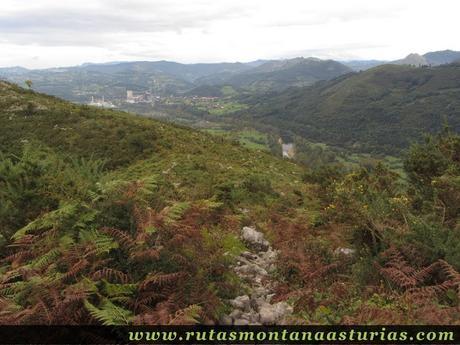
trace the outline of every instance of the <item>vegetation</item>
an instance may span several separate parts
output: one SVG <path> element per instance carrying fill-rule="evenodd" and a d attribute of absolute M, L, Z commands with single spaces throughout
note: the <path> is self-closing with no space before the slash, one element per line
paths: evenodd
<path fill-rule="evenodd" d="M 412 147 L 404 161 L 405 179 L 376 161 L 357 168 L 324 161 L 315 169 L 309 169 L 258 150 L 250 150 L 226 138 L 119 112 L 79 106 L 1 82 L 0 89 L 0 324 L 186 324 L 215 322 L 228 311 L 227 300 L 240 294 L 246 287 L 232 271 L 233 257 L 246 248 L 237 235 L 244 225 L 255 225 L 280 250 L 277 275 L 281 283 L 274 300 L 287 300 L 295 306 L 294 323 L 459 323 L 460 243 L 459 222 L 460 188 L 460 137 L 448 129 Z M 257 132 L 247 131 L 242 136 L 261 141 L 265 137 Z"/>
<path fill-rule="evenodd" d="M 311 85 L 320 80 L 329 80 L 344 74 L 350 73 L 352 70 L 346 66 L 338 62 L 331 60 L 323 60 L 312 58 L 296 58 L 292 59 L 276 61 L 268 61 L 256 67 L 237 74 L 217 75 L 211 75 L 199 80 L 200 83 L 215 85 L 228 85 L 243 91 L 259 92 L 276 91 L 284 90 L 291 87 L 299 87 Z"/>
<path fill-rule="evenodd" d="M 346 75 L 327 82 L 319 82 L 308 88 L 294 88 L 278 94 L 250 95 L 238 101 L 252 105 L 249 109 L 231 117 L 240 122 L 255 123 L 257 129 L 261 130 L 269 126 L 292 136 L 296 135 L 311 141 L 319 142 L 357 152 L 399 155 L 415 140 L 420 140 L 423 132 L 437 133 L 446 121 L 456 131 L 460 131 L 460 96 L 460 64 L 436 66 L 418 68 L 407 66 L 383 65 L 363 72 Z"/>
<path fill-rule="evenodd" d="M 225 309 L 225 299 L 236 295 L 241 288 L 238 279 L 229 268 L 232 256 L 244 248 L 237 236 L 241 227 L 251 221 L 241 210 L 249 209 L 262 214 L 275 202 L 282 202 L 281 189 L 289 194 L 300 180 L 302 170 L 293 164 L 242 148 L 238 144 L 191 130 L 117 112 L 74 105 L 1 82 L 1 99 L 0 220 L 1 234 L 0 297 L 2 323 L 103 323 L 107 324 L 148 323 L 189 323 L 214 321 Z M 38 109 L 33 115 L 25 115 L 24 108 L 30 101 Z"/>
<path fill-rule="evenodd" d="M 394 324 L 442 324 L 459 322 L 459 275 L 460 263 L 458 254 L 459 242 L 459 208 L 460 186 L 458 182 L 459 171 L 460 136 L 447 131 L 440 135 L 428 138 L 426 143 L 412 146 L 405 161 L 405 171 L 410 180 L 406 183 L 382 165 L 347 172 L 339 167 L 327 166 L 320 169 L 307 172 L 304 177 L 305 182 L 311 184 L 320 199 L 321 209 L 309 231 L 304 231 L 301 223 L 290 225 L 289 230 L 293 235 L 278 234 L 285 264 L 285 274 L 290 278 L 282 295 L 292 298 L 303 321 L 312 322 Z"/>

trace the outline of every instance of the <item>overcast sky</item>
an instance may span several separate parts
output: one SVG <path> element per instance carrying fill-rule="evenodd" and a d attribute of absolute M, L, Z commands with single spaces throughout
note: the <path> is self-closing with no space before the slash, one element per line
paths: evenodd
<path fill-rule="evenodd" d="M 137 60 L 171 60 L 183 62 L 249 61 L 259 59 L 315 56 L 321 58 L 350 59 L 396 59 L 413 52 L 424 53 L 428 51 L 448 49 L 460 50 L 459 25 L 460 4 L 458 0 L 287 0 L 71 0 L 0 0 L 0 66 L 22 66 L 36 68 L 73 65 L 90 62 Z"/>

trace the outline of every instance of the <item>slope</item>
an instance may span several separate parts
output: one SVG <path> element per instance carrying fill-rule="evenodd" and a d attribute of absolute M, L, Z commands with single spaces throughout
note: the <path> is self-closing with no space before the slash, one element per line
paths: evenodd
<path fill-rule="evenodd" d="M 266 313 L 292 310 L 287 303 L 294 305 L 293 323 L 364 323 L 371 314 L 377 323 L 458 324 L 458 301 L 452 293 L 458 286 L 460 265 L 458 223 L 460 208 L 459 172 L 460 137 L 448 132 L 412 149 L 405 165 L 409 184 L 406 188 L 394 173 L 380 166 L 346 172 L 333 166 L 311 171 L 261 152 L 247 150 L 235 143 L 188 129 L 123 113 L 80 106 L 2 82 L 0 90 L 0 324 L 213 324 L 232 311 L 230 304 L 247 301 L 256 293 L 265 297 L 254 308 L 255 322 L 271 323 L 278 318 Z M 245 251 L 251 246 L 239 237 L 241 229 L 257 243 L 257 254 Z M 255 274 L 254 284 L 249 284 L 244 278 Z"/>
<path fill-rule="evenodd" d="M 243 101 L 253 104 L 249 112 L 241 113 L 239 118 L 271 125 L 286 131 L 300 135 L 308 139 L 363 152 L 376 152 L 397 153 L 408 146 L 410 141 L 419 139 L 424 132 L 434 132 L 440 129 L 446 120 L 456 131 L 460 130 L 460 64 L 427 68 L 416 68 L 408 66 L 384 65 L 359 73 L 340 77 L 328 82 L 321 82 L 307 88 L 288 90 L 282 93 L 249 98 Z"/>
<path fill-rule="evenodd" d="M 198 83 L 205 84 L 225 84 L 246 90 L 260 92 L 278 90 L 283 90 L 289 87 L 297 87 L 310 85 L 319 80 L 328 80 L 352 71 L 350 68 L 338 62 L 331 60 L 322 60 L 314 58 L 297 58 L 293 59 L 268 61 L 257 67 L 235 74 L 220 74 L 197 80 Z"/>
<path fill-rule="evenodd" d="M 0 320 L 1 324 L 57 323 L 98 324 L 207 323 L 216 321 L 226 310 L 225 300 L 236 296 L 245 286 L 231 270 L 232 258 L 246 248 L 237 236 L 243 225 L 256 223 L 261 219 L 269 219 L 268 210 L 277 205 L 289 205 L 297 202 L 299 190 L 306 190 L 300 182 L 302 169 L 294 164 L 260 152 L 246 150 L 238 144 L 192 130 L 123 113 L 76 105 L 0 81 L 0 284 L 2 313 Z"/>

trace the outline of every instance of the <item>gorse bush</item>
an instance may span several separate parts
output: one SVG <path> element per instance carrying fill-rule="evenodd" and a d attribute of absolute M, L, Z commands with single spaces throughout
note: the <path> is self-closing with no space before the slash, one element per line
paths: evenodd
<path fill-rule="evenodd" d="M 459 203 L 460 186 L 457 181 L 460 174 L 460 137 L 448 130 L 436 136 L 428 138 L 425 143 L 414 145 L 407 154 L 405 169 L 407 180 L 380 164 L 351 171 L 332 166 L 319 167 L 304 174 L 303 179 L 320 196 L 321 222 L 308 230 L 298 221 L 288 221 L 278 230 L 283 258 L 282 266 L 291 285 L 295 286 L 290 293 L 282 292 L 293 300 L 303 319 L 309 322 L 356 323 L 435 323 L 458 322 L 460 282 L 459 277 L 460 220 Z M 307 246 L 317 241 L 318 236 L 323 239 L 321 245 Z M 311 298 L 312 294 L 320 295 L 320 298 Z"/>

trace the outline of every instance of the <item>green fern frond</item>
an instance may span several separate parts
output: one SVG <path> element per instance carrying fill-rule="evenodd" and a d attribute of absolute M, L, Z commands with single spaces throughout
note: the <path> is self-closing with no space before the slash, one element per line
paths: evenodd
<path fill-rule="evenodd" d="M 203 199 L 205 200 L 201 200 L 197 201 L 195 205 L 199 208 L 202 209 L 209 210 L 213 210 L 221 208 L 224 204 L 221 202 L 213 201 L 215 200 Z"/>
<path fill-rule="evenodd" d="M 30 267 L 33 269 L 39 270 L 47 266 L 56 260 L 61 254 L 60 250 L 58 248 L 54 248 L 45 254 L 41 256 L 35 260 L 29 263 Z"/>
<path fill-rule="evenodd" d="M 158 186 L 157 179 L 157 177 L 153 175 L 154 176 L 149 176 L 144 178 L 139 181 L 139 185 L 143 186 L 138 191 L 140 197 L 143 198 L 147 197 L 153 194 L 156 190 Z"/>
<path fill-rule="evenodd" d="M 76 158 L 74 157 L 70 157 L 70 162 L 72 166 L 74 172 L 78 174 L 88 180 L 97 181 L 102 175 L 107 161 L 94 159 L 95 158 L 86 159 L 83 157 Z"/>
<path fill-rule="evenodd" d="M 100 212 L 94 209 L 88 208 L 90 207 L 85 206 L 85 212 L 82 212 L 76 220 L 73 227 L 77 229 L 83 229 L 87 228 L 88 224 L 90 224 L 96 220 L 100 213 Z"/>
<path fill-rule="evenodd" d="M 174 224 L 177 220 L 181 219 L 184 214 L 188 209 L 190 207 L 190 203 L 186 202 L 178 202 L 169 207 L 165 208 L 162 212 L 163 215 L 165 220 L 165 223 L 169 225 Z"/>
<path fill-rule="evenodd" d="M 113 297 L 128 296 L 132 295 L 136 292 L 138 288 L 138 284 L 115 284 L 111 283 L 104 279 L 105 280 L 102 280 L 103 285 L 102 289 L 108 297 Z"/>
<path fill-rule="evenodd" d="M 63 222 L 76 215 L 79 208 L 78 204 L 65 204 L 56 210 L 49 212 L 41 217 L 33 221 L 21 229 L 16 232 L 12 237 L 13 240 L 18 240 L 22 238 L 26 235 L 32 232 L 40 230 L 46 230 L 57 227 L 61 226 Z"/>
<path fill-rule="evenodd" d="M 87 300 L 84 301 L 84 305 L 93 318 L 99 321 L 104 325 L 125 325 L 129 324 L 133 317 L 133 313 L 129 311 L 112 303 L 109 299 L 104 299 L 101 304 L 99 309 Z"/>
<path fill-rule="evenodd" d="M 96 202 L 108 199 L 111 196 L 118 194 L 121 190 L 126 189 L 129 184 L 129 181 L 120 180 L 116 180 L 105 178 L 95 184 L 95 191 L 88 191 L 88 195 L 93 203 Z"/>
<path fill-rule="evenodd" d="M 111 251 L 110 250 L 118 248 L 119 246 L 117 242 L 113 240 L 113 238 L 107 235 L 102 233 L 97 230 L 91 229 L 89 230 L 84 230 L 79 233 L 80 240 L 83 244 L 86 243 L 93 245 L 97 250 L 97 254 L 107 253 Z"/>
<path fill-rule="evenodd" d="M 13 298 L 17 297 L 17 294 L 22 291 L 25 287 L 27 282 L 23 281 L 19 281 L 17 282 L 5 284 L 3 287 L 0 288 L 0 296 L 6 297 Z"/>

